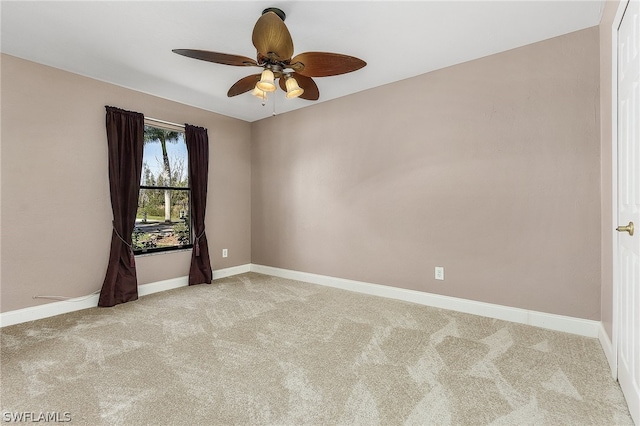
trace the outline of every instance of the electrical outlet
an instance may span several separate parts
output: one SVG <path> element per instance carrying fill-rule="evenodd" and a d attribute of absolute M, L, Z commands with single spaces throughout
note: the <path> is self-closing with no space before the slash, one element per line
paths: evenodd
<path fill-rule="evenodd" d="M 227 258 L 228 256 L 228 249 L 223 249 L 222 252 L 222 256 L 223 258 Z"/>
<path fill-rule="evenodd" d="M 444 280 L 444 267 L 440 267 L 436 266 L 435 269 L 435 279 L 438 280 Z"/>

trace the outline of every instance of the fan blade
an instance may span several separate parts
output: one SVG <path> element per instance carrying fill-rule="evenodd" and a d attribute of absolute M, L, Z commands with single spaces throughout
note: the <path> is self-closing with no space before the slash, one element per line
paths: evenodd
<path fill-rule="evenodd" d="M 254 74 L 256 75 L 251 75 L 243 78 L 238 81 L 233 85 L 232 85 L 227 94 L 228 97 L 232 97 L 241 94 L 245 93 L 253 89 L 258 81 L 260 80 L 262 74 Z"/>
<path fill-rule="evenodd" d="M 173 49 L 172 52 L 188 57 L 201 60 L 227 65 L 238 66 L 257 66 L 256 61 L 247 57 L 203 50 L 181 49 Z"/>
<path fill-rule="evenodd" d="M 319 90 L 316 84 L 312 78 L 308 77 L 302 75 L 297 73 L 293 73 L 292 75 L 296 80 L 300 88 L 304 90 L 303 94 L 298 97 L 308 100 L 314 101 L 319 99 Z M 279 81 L 279 85 L 282 90 L 286 92 L 286 81 L 283 76 Z"/>
<path fill-rule="evenodd" d="M 266 12 L 257 21 L 252 34 L 252 41 L 258 52 L 262 55 L 271 59 L 282 61 L 289 60 L 292 56 L 294 51 L 292 38 L 286 26 L 280 17 L 273 12 Z"/>
<path fill-rule="evenodd" d="M 322 52 L 306 52 L 295 56 L 290 62 L 290 67 L 294 69 L 297 73 L 309 77 L 321 77 L 339 75 L 355 71 L 366 66 L 366 62 L 358 58 L 341 54 Z"/>
<path fill-rule="evenodd" d="M 304 76 L 295 72 L 293 75 L 298 83 L 298 84 L 304 91 L 300 97 L 303 99 L 314 101 L 319 99 L 319 90 L 315 82 L 312 78 Z"/>

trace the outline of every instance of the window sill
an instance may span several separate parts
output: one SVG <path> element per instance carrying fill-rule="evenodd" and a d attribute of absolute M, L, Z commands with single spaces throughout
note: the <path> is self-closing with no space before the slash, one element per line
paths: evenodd
<path fill-rule="evenodd" d="M 133 255 L 137 258 L 140 257 L 144 257 L 162 255 L 163 255 L 186 252 L 188 251 L 192 251 L 192 247 L 188 247 L 188 248 L 179 249 L 163 251 L 151 252 L 135 254 Z"/>

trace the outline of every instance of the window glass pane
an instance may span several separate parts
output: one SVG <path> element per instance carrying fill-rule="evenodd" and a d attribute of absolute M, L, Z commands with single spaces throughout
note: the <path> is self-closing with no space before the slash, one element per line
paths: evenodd
<path fill-rule="evenodd" d="M 142 174 L 141 186 L 157 186 L 188 187 L 188 163 L 187 150 L 183 132 L 173 131 L 146 125 L 144 132 L 143 169 Z"/>
<path fill-rule="evenodd" d="M 170 189 L 170 202 L 171 220 L 166 222 L 164 204 L 166 189 L 141 188 L 140 191 L 136 221 L 132 239 L 135 252 L 139 253 L 186 247 L 191 246 L 191 228 L 190 223 L 189 200 L 190 190 Z"/>

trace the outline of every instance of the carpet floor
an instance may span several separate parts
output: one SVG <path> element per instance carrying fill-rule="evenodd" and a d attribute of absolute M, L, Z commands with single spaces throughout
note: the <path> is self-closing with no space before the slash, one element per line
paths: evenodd
<path fill-rule="evenodd" d="M 3 420 L 51 417 L 84 425 L 304 425 L 376 425 L 633 425 L 623 396 L 612 376 L 598 340 L 544 329 L 252 273 L 217 280 L 211 285 L 186 287 L 155 294 L 112 308 L 94 308 L 1 329 L 1 405 Z"/>

